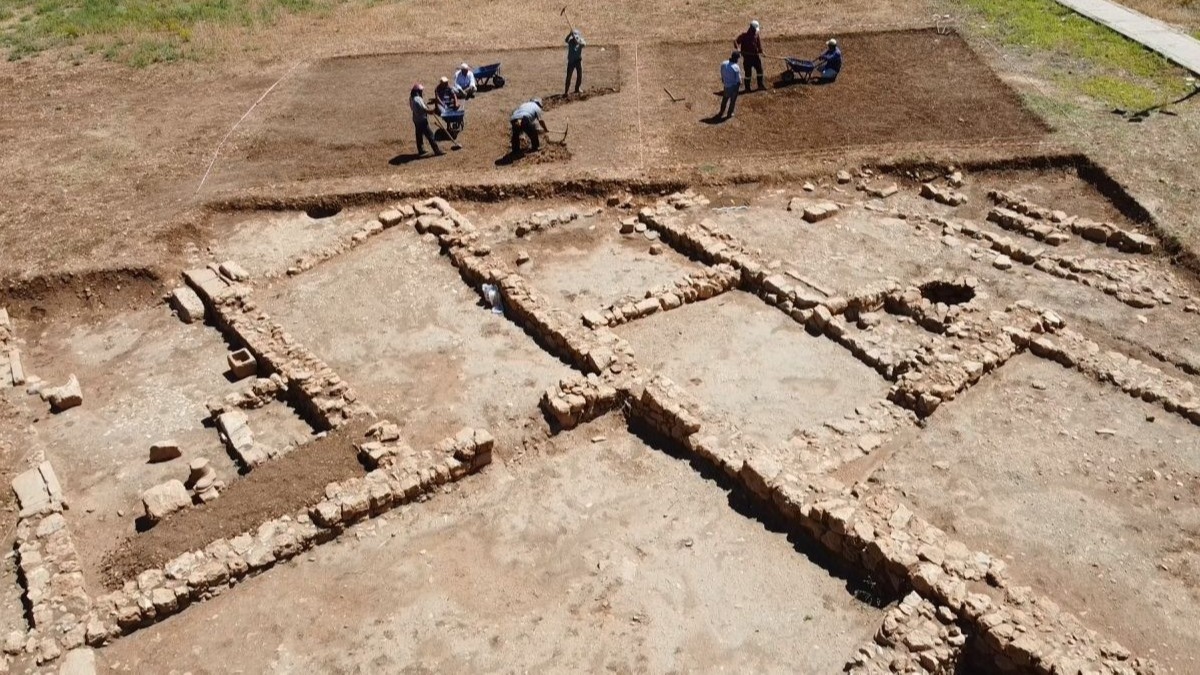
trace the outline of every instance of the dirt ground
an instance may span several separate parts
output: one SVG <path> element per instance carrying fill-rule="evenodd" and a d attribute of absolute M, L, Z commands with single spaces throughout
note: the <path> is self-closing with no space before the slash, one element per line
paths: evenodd
<path fill-rule="evenodd" d="M 696 474 L 686 463 L 649 447 L 618 426 L 602 421 L 556 438 L 539 449 L 504 461 L 446 494 L 356 529 L 351 536 L 120 643 L 102 654 L 103 663 L 115 671 L 217 672 L 216 654 L 239 652 L 238 667 L 247 671 L 484 671 L 488 672 L 561 671 L 664 672 L 688 670 L 829 673 L 840 670 L 843 656 L 873 632 L 881 611 L 854 599 L 844 582 L 797 551 L 787 537 L 733 511 L 726 491 Z M 292 598 L 287 614 L 255 598 Z"/>
<path fill-rule="evenodd" d="M 433 444 L 467 426 L 503 430 L 529 415 L 544 390 L 568 374 L 569 368 L 539 348 L 521 329 L 483 306 L 478 294 L 464 283 L 450 264 L 440 257 L 437 246 L 422 239 L 413 231 L 392 229 L 341 258 L 264 289 L 257 295 L 271 315 L 354 386 L 359 396 L 376 414 L 399 424 L 409 444 Z"/>
<path fill-rule="evenodd" d="M 729 43 L 662 44 L 645 51 L 641 61 L 642 86 L 648 94 L 641 111 L 652 142 L 648 160 L 655 164 L 733 159 L 750 166 L 763 157 L 849 146 L 923 142 L 988 141 L 1007 138 L 1034 139 L 1047 131 L 1044 124 L 1025 109 L 1013 90 L 999 80 L 959 37 L 926 30 L 836 35 L 846 56 L 844 71 L 833 85 L 783 83 L 784 62 L 773 58 L 763 59 L 768 89 L 739 96 L 735 118 L 719 124 L 705 123 L 719 108 L 719 63 L 728 56 Z M 764 49 L 769 56 L 813 59 L 824 50 L 825 35 L 799 38 L 764 38 Z M 662 89 L 666 87 L 684 102 L 673 102 Z"/>
<path fill-rule="evenodd" d="M 507 167 L 496 165 L 509 151 L 508 122 L 511 112 L 524 101 L 560 92 L 565 65 L 561 48 L 548 49 L 389 54 L 335 58 L 306 64 L 294 71 L 262 106 L 255 118 L 231 137 L 205 188 L 213 191 L 308 179 L 362 176 L 501 171 Z M 484 87 L 476 97 L 465 102 L 465 130 L 457 137 L 464 150 L 450 152 L 450 142 L 443 142 L 447 156 L 419 158 L 415 152 L 408 92 L 414 83 L 422 82 L 430 99 L 440 76 L 449 76 L 463 60 L 475 66 L 500 62 L 506 85 L 498 89 Z M 609 127 L 616 109 L 609 95 L 556 105 L 548 121 L 554 131 L 567 129 L 573 155 L 587 157 L 600 128 Z M 589 45 L 584 79 L 587 87 L 620 92 L 622 56 L 618 45 Z"/>
<path fill-rule="evenodd" d="M 930 216 L 973 222 L 983 232 L 1023 239 L 986 222 L 989 189 L 1006 189 L 1051 207 L 1196 246 L 1193 111 L 1153 118 L 1137 128 L 1086 102 L 1054 100 L 1053 65 L 990 44 L 972 29 L 942 37 L 926 27 L 937 3 L 900 0 L 741 5 L 705 0 L 600 3 L 571 15 L 588 37 L 585 98 L 561 101 L 563 19 L 552 10 L 519 1 L 501 11 L 466 0 L 430 5 L 394 3 L 283 20 L 266 33 L 204 28 L 193 37 L 221 57 L 136 70 L 88 59 L 78 66 L 50 55 L 0 66 L 1 169 L 0 307 L 10 307 L 26 369 L 55 385 L 77 374 L 86 403 L 61 415 L 7 382 L 0 353 L 0 479 L 49 459 L 68 493 L 67 523 L 93 596 L 175 556 L 315 502 L 327 483 L 364 472 L 351 447 L 374 417 L 320 438 L 282 402 L 249 413 L 257 440 L 296 448 L 242 476 L 205 418 L 205 402 L 240 389 L 224 375 L 230 346 L 211 325 L 182 325 L 160 301 L 182 270 L 233 259 L 248 269 L 253 300 L 342 377 L 379 416 L 400 423 L 404 440 L 424 448 L 469 425 L 496 435 L 495 463 L 425 502 L 409 505 L 96 652 L 111 672 L 405 671 L 836 672 L 879 630 L 883 610 L 862 601 L 861 580 L 790 536 L 712 473 L 630 433 L 619 411 L 572 432 L 554 435 L 537 405 L 545 389 L 574 372 L 503 315 L 490 312 L 433 242 L 402 226 L 290 277 L 295 261 L 338 244 L 406 194 L 455 187 L 482 200 L 451 199 L 481 229 L 480 241 L 555 305 L 579 313 L 671 282 L 704 265 L 669 247 L 653 256 L 647 235 L 619 235 L 618 224 L 677 184 L 690 184 L 713 203 L 678 215 L 713 226 L 813 289 L 848 294 L 881 281 L 969 275 L 979 280 L 972 306 L 988 312 L 1024 299 L 1054 311 L 1105 350 L 1118 350 L 1200 388 L 1196 276 L 1162 255 L 1136 257 L 1074 239 L 1055 251 L 1138 269 L 1135 281 L 1167 289 L 1173 302 L 1139 310 L 1101 291 L 1017 264 L 1003 270 L 964 236 L 945 235 Z M 1180 673 L 1197 671 L 1194 637 L 1200 588 L 1200 479 L 1195 424 L 1082 375 L 1023 353 L 918 425 L 887 433 L 880 447 L 832 470 L 837 477 L 894 488 L 916 511 L 968 544 L 1008 560 L 1015 580 L 1055 599 L 1089 627 Z M 667 375 L 749 441 L 776 447 L 886 399 L 892 384 L 845 349 L 740 289 L 616 327 L 644 370 Z M 752 13 L 764 23 L 767 53 L 812 57 L 831 34 L 843 41 L 848 66 L 836 85 L 774 87 L 742 97 L 734 121 L 705 124 L 716 105 L 717 66 Z M 415 161 L 404 95 L 414 79 L 431 85 L 465 58 L 474 65 L 500 60 L 508 84 L 471 100 L 461 151 Z M 137 533 L 141 491 L 168 478 L 183 478 L 192 457 L 207 457 L 229 485 L 220 498 Z M 550 100 L 548 123 L 570 131 L 568 145 L 506 165 L 508 113 L 534 94 Z M 948 208 L 916 196 L 922 177 L 904 171 L 929 161 L 996 163 L 997 170 L 966 170 L 967 205 Z M 1012 157 L 1062 156 L 1069 150 L 1097 160 L 1133 196 L 1117 201 L 1072 169 L 1016 170 Z M 905 352 L 921 348 L 931 334 L 908 319 L 886 314 L 852 332 Z M 0 571 L 0 631 L 28 630 L 13 554 Z M 833 172 L 902 164 L 871 183 L 898 182 L 900 194 L 871 200 Z M 514 230 L 536 214 L 574 210 L 580 218 L 521 238 Z M 183 459 L 147 465 L 148 445 L 169 437 L 184 444 Z M 837 201 L 840 214 L 813 224 L 787 205 Z M 18 517 L 12 493 L 0 497 L 0 527 L 10 548 Z M 609 194 L 632 191 L 627 208 L 605 207 Z M 773 84 L 781 63 L 766 60 Z"/>
<path fill-rule="evenodd" d="M 733 292 L 702 303 L 695 304 L 619 327 L 617 332 L 630 341 L 643 364 L 671 378 L 710 407 L 720 412 L 748 437 L 769 445 L 785 443 L 800 431 L 854 412 L 855 407 L 885 399 L 888 383 L 848 353 L 826 339 L 812 337 L 794 321 L 748 294 Z"/>
<path fill-rule="evenodd" d="M 899 438 L 883 450 L 888 456 L 873 479 L 899 488 L 938 525 L 975 547 L 1006 552 L 1006 560 L 1022 577 L 1137 652 L 1152 654 L 1177 672 L 1195 672 L 1200 655 L 1193 628 L 1200 619 L 1200 464 L 1195 455 L 1196 427 L 1162 411 L 1039 358 L 1021 357 L 989 381 L 966 394 L 945 417 L 936 416 L 925 430 L 908 438 Z M 1097 434 L 1102 428 L 1116 431 L 1110 436 Z"/>

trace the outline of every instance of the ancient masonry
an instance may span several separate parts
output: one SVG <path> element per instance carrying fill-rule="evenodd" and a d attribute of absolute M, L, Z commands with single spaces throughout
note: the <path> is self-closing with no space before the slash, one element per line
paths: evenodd
<path fill-rule="evenodd" d="M 298 274 L 395 226 L 411 227 L 441 248 L 466 283 L 487 299 L 495 294 L 505 314 L 544 348 L 579 371 L 545 391 L 540 404 L 553 429 L 569 429 L 609 413 L 624 414 L 630 426 L 655 436 L 723 472 L 743 491 L 779 513 L 790 526 L 824 548 L 847 569 L 903 600 L 887 612 L 874 639 L 849 657 L 847 672 L 961 672 L 965 668 L 1042 673 L 1152 673 L 1157 666 L 1088 629 L 1046 597 L 1010 579 L 1002 558 L 966 547 L 913 512 L 896 493 L 873 484 L 845 485 L 829 472 L 880 447 L 887 435 L 920 422 L 1022 351 L 1060 363 L 1200 424 L 1200 404 L 1191 385 L 1117 352 L 1104 352 L 1053 313 L 1025 301 L 988 313 L 970 303 L 980 284 L 973 277 L 929 278 L 906 284 L 890 281 L 837 296 L 781 261 L 766 260 L 708 222 L 691 223 L 680 214 L 707 201 L 684 191 L 640 211 L 635 222 L 680 252 L 707 265 L 708 269 L 580 316 L 558 306 L 494 256 L 469 221 L 441 198 L 388 209 L 343 242 L 297 262 L 287 274 Z M 328 485 L 319 503 L 140 573 L 113 593 L 89 598 L 63 517 L 62 491 L 48 463 L 21 475 L 15 484 L 22 506 L 17 555 L 31 625 L 28 634 L 10 636 L 5 648 L 47 662 L 84 645 L 97 646 L 168 616 L 336 536 L 350 525 L 426 495 L 489 464 L 494 441 L 488 432 L 469 428 L 431 448 L 412 448 L 400 436 L 399 425 L 379 420 L 355 447 L 368 471 L 362 477 Z M 839 344 L 893 383 L 887 399 L 859 407 L 853 415 L 807 429 L 786 449 L 757 445 L 666 377 L 641 368 L 629 344 L 609 328 L 734 290 L 749 292 L 814 333 Z M 248 354 L 236 363 L 251 380 L 242 391 L 208 406 L 232 452 L 248 467 L 264 459 L 240 413 L 282 399 L 297 407 L 316 429 L 333 430 L 370 413 L 347 383 L 256 306 L 242 268 L 227 263 L 184 273 L 187 284 L 168 299 L 184 321 L 208 320 Z M 1093 229 L 1088 223 L 1044 211 L 1009 196 L 996 195 L 1002 227 L 1047 245 Z M 1025 249 L 966 224 L 939 220 L 941 238 L 967 235 L 1038 269 L 1047 253 Z M 1121 276 L 1132 272 L 1118 266 L 1098 273 L 1117 286 L 1111 294 L 1167 302 Z M 1103 243 L 1135 255 L 1154 246 L 1110 227 Z M 547 214 L 519 224 L 519 236 L 570 221 L 570 216 Z M 945 205 L 962 202 L 954 191 L 930 185 L 922 191 Z M 12 328 L 0 314 L 0 336 L 7 348 Z M 1094 275 L 1071 280 L 1107 290 Z"/>
<path fill-rule="evenodd" d="M 875 644 L 856 655 L 848 666 L 861 672 L 905 658 L 924 672 L 951 672 L 961 659 L 984 659 L 993 668 L 1034 672 L 1154 672 L 1154 665 L 1099 637 L 1048 599 L 1010 581 L 1003 560 L 965 547 L 910 511 L 894 494 L 878 488 L 848 487 L 823 472 L 881 445 L 882 435 L 929 414 L 1039 339 L 1049 339 L 1065 331 L 1061 317 L 1024 302 L 1003 311 L 983 316 L 971 308 L 929 300 L 930 295 L 973 292 L 974 279 L 935 279 L 906 289 L 890 284 L 835 298 L 771 261 L 760 261 L 733 238 L 706 224 L 688 225 L 671 215 L 700 201 L 685 192 L 639 214 L 639 218 L 679 251 L 738 276 L 738 286 L 857 353 L 894 381 L 891 401 L 867 407 L 856 417 L 804 433 L 810 446 L 800 452 L 761 448 L 746 442 L 667 378 L 642 371 L 625 342 L 607 331 L 603 313 L 575 320 L 529 289 L 527 282 L 488 256 L 468 222 L 438 199 L 413 207 L 426 218 L 416 228 L 434 234 L 469 285 L 496 284 L 502 293 L 507 314 L 541 343 L 585 372 L 547 390 L 541 404 L 559 428 L 570 428 L 616 409 L 627 415 L 631 424 L 647 428 L 713 464 L 861 574 L 897 592 L 914 593 L 886 619 Z M 885 363 L 876 346 L 859 341 L 848 328 L 880 311 L 911 318 L 929 335 L 902 360 Z"/>

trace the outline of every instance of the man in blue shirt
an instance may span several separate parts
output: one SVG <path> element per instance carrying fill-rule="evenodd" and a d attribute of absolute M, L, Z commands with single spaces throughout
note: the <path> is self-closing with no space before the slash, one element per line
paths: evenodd
<path fill-rule="evenodd" d="M 831 82 L 835 81 L 842 67 L 842 53 L 836 39 L 830 39 L 827 43 L 827 48 L 825 52 L 819 56 L 816 62 L 816 66 L 823 82 Z"/>
<path fill-rule="evenodd" d="M 582 51 L 586 43 L 578 29 L 572 29 L 571 33 L 566 37 L 565 42 L 567 46 L 567 67 L 566 82 L 564 88 L 564 98 L 569 94 L 572 74 L 576 76 L 574 92 L 579 95 L 582 81 Z"/>
<path fill-rule="evenodd" d="M 723 90 L 720 109 L 716 118 L 721 119 L 727 116 L 732 118 L 739 93 L 739 87 L 741 80 L 741 69 L 738 64 L 740 54 L 736 51 L 731 54 L 730 58 L 721 64 L 720 69 Z M 728 111 L 725 110 L 728 104 Z"/>
<path fill-rule="evenodd" d="M 535 98 L 530 101 L 519 106 L 512 114 L 510 118 L 511 132 L 511 155 L 520 155 L 520 135 L 524 134 L 530 139 L 530 152 L 538 151 L 540 147 L 538 125 L 542 131 L 549 132 L 542 116 L 542 100 Z"/>

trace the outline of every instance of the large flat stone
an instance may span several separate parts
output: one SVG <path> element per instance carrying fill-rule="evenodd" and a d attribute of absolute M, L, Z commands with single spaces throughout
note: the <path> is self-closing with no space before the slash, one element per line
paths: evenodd
<path fill-rule="evenodd" d="M 171 480 L 146 490 L 142 497 L 146 517 L 153 523 L 158 522 L 167 516 L 190 505 L 192 500 L 184 484 L 178 480 Z"/>
<path fill-rule="evenodd" d="M 170 304 L 182 321 L 190 324 L 205 319 L 205 306 L 199 295 L 191 288 L 184 286 L 174 290 L 171 295 Z"/>
<path fill-rule="evenodd" d="M 42 475 L 38 469 L 34 468 L 17 475 L 12 482 L 13 488 L 17 495 L 22 514 L 34 513 L 50 505 L 50 495 Z"/>

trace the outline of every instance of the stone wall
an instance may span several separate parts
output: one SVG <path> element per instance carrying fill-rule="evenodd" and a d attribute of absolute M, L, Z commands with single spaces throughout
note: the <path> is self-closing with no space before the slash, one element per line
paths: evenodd
<path fill-rule="evenodd" d="M 257 361 L 260 375 L 278 374 L 286 384 L 290 399 L 301 414 L 318 430 L 336 429 L 357 416 L 370 412 L 346 382 L 318 357 L 295 339 L 252 300 L 249 287 L 225 277 L 217 270 L 204 268 L 184 272 L 185 281 L 198 293 L 208 309 L 209 317 L 232 341 L 245 347 Z"/>
<path fill-rule="evenodd" d="M 860 647 L 847 665 L 844 672 L 860 675 L 889 675 L 896 673 L 939 675 L 955 675 L 964 661 L 962 652 L 968 638 L 957 622 L 957 618 L 949 608 L 936 606 L 915 593 L 910 593 L 885 613 L 881 626 L 871 642 Z"/>
<path fill-rule="evenodd" d="M 994 190 L 989 192 L 989 198 L 1002 208 L 993 211 L 994 216 L 989 218 L 1002 225 L 1009 222 L 1016 231 L 1036 233 L 1048 229 L 1053 231 L 1073 233 L 1088 241 L 1106 246 L 1127 253 L 1154 253 L 1162 247 L 1155 238 L 1105 222 L 1099 222 L 1067 214 L 1063 211 L 1043 207 L 1011 193 Z"/>
<path fill-rule="evenodd" d="M 322 501 L 295 514 L 266 521 L 257 528 L 229 539 L 218 539 L 202 549 L 182 554 L 160 568 L 148 570 L 126 582 L 123 588 L 95 599 L 95 609 L 88 617 L 87 643 L 97 646 L 182 611 L 191 604 L 212 597 L 248 577 L 294 557 L 312 547 L 336 538 L 346 527 L 409 502 L 424 500 L 437 488 L 478 471 L 491 462 L 494 441 L 489 433 L 481 430 L 467 429 L 427 450 L 394 454 L 389 461 L 362 477 L 327 485 Z"/>
<path fill-rule="evenodd" d="M 1115 351 L 1104 350 L 1095 342 L 1074 331 L 1064 330 L 1054 335 L 1016 335 L 1034 355 L 1055 361 L 1066 367 L 1075 369 L 1103 383 L 1109 383 L 1133 397 L 1159 405 L 1169 412 L 1177 414 L 1200 426 L 1200 399 L 1193 384 L 1167 374 L 1155 367 Z"/>
<path fill-rule="evenodd" d="M 702 270 L 691 272 L 671 284 L 646 291 L 641 297 L 627 296 L 596 311 L 584 312 L 582 320 L 588 327 L 615 326 L 663 311 L 669 311 L 691 303 L 709 299 L 737 287 L 742 276 L 731 265 L 719 264 Z"/>

